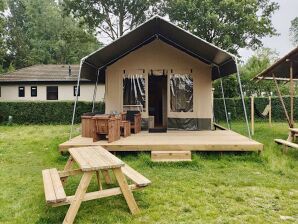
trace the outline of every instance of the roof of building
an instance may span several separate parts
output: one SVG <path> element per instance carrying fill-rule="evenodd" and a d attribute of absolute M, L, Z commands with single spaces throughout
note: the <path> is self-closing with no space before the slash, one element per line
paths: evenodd
<path fill-rule="evenodd" d="M 11 72 L 0 75 L 0 83 L 11 83 L 32 82 L 76 82 L 78 77 L 79 69 L 79 64 L 75 64 L 71 65 L 51 64 L 46 65 L 41 64 L 35 65 L 27 67 Z M 80 80 L 83 81 L 89 82 L 89 80 L 85 79 Z M 70 67 L 70 72 L 69 70 Z"/>
<path fill-rule="evenodd" d="M 181 50 L 211 66 L 212 66 L 212 79 L 214 80 L 218 78 L 232 74 L 236 72 L 235 56 L 204 40 L 177 26 L 169 22 L 158 16 L 155 16 L 150 19 L 133 30 L 114 41 L 108 45 L 94 52 L 82 59 L 82 67 L 81 76 L 92 80 L 96 79 L 98 69 L 104 74 L 102 71 L 108 66 L 135 50 L 151 42 L 156 39 L 159 39 Z"/>
<path fill-rule="evenodd" d="M 274 75 L 277 81 L 278 80 L 284 81 L 288 81 L 290 77 L 290 72 L 291 62 L 293 65 L 293 77 L 294 79 L 298 79 L 298 45 L 296 48 L 291 51 L 286 55 L 277 61 L 268 68 L 263 71 L 255 77 L 254 78 L 254 79 L 263 80 L 263 79 L 272 80 Z"/>

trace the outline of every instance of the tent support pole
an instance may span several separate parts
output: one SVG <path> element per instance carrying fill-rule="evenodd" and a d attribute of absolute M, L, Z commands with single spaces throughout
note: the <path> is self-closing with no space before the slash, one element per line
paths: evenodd
<path fill-rule="evenodd" d="M 251 96 L 251 133 L 253 137 L 254 134 L 254 96 Z"/>
<path fill-rule="evenodd" d="M 236 57 L 235 56 L 234 60 L 236 64 L 237 76 L 239 87 L 240 90 L 242 103 L 244 112 L 245 118 L 247 129 L 248 134 L 249 138 L 252 138 L 251 135 L 249 124 L 246 108 L 245 103 L 244 96 L 243 92 L 242 87 L 240 76 L 238 61 Z"/>
<path fill-rule="evenodd" d="M 286 108 L 285 105 L 283 98 L 281 94 L 280 89 L 278 85 L 277 81 L 274 74 L 272 74 L 272 76 L 276 86 L 278 95 L 284 111 L 285 115 L 289 125 L 290 128 L 291 126 L 290 119 Z"/>
<path fill-rule="evenodd" d="M 223 101 L 224 105 L 225 115 L 228 128 L 228 129 L 232 129 L 230 127 L 229 121 L 228 114 L 227 110 L 225 97 L 223 84 L 222 79 L 221 77 L 220 81 L 221 85 L 221 89 Z"/>
<path fill-rule="evenodd" d="M 78 94 L 80 82 L 81 72 L 83 61 L 82 59 L 80 62 L 80 68 L 77 81 L 76 91 L 76 95 L 73 111 L 72 120 L 70 133 L 69 138 L 70 140 L 72 137 L 73 128 L 75 116 L 77 103 L 78 99 Z"/>
<path fill-rule="evenodd" d="M 98 69 L 97 74 L 96 83 L 95 84 L 93 96 L 92 105 L 92 112 L 94 112 L 95 107 L 95 103 L 97 92 L 98 82 L 100 69 Z"/>
<path fill-rule="evenodd" d="M 291 109 L 290 118 L 290 125 L 292 129 L 294 126 L 294 89 L 293 72 L 293 63 L 294 62 L 290 61 L 290 105 Z"/>

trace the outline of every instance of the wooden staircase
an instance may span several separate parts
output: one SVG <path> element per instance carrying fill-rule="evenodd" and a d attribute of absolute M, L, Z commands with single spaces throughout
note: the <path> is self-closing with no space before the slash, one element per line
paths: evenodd
<path fill-rule="evenodd" d="M 191 151 L 151 151 L 151 160 L 155 162 L 174 162 L 187 161 L 191 161 Z"/>

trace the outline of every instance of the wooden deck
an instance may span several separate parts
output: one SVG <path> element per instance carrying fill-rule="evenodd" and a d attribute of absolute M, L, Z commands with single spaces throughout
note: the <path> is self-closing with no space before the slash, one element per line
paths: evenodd
<path fill-rule="evenodd" d="M 126 138 L 121 138 L 120 140 L 110 143 L 104 140 L 95 142 L 92 141 L 92 138 L 86 138 L 79 136 L 76 137 L 59 145 L 59 151 L 66 151 L 70 148 L 74 147 L 91 146 L 99 145 L 110 151 L 161 151 L 165 150 L 176 151 L 180 150 L 201 151 L 257 151 L 259 152 L 263 150 L 263 144 L 257 142 L 235 132 L 227 130 L 218 130 L 214 131 L 169 131 L 166 133 L 149 133 L 146 131 L 137 134 L 133 134 Z"/>

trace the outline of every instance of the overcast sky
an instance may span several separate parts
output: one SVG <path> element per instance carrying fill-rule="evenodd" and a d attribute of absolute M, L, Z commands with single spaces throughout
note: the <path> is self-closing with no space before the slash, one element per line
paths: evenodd
<path fill-rule="evenodd" d="M 274 49 L 276 49 L 279 54 L 280 58 L 281 57 L 287 53 L 292 49 L 294 48 L 294 47 L 291 42 L 289 36 L 289 31 L 291 20 L 292 20 L 296 17 L 298 17 L 298 0 L 275 0 L 275 2 L 278 2 L 280 6 L 279 10 L 275 12 L 275 13 L 272 18 L 272 22 L 277 31 L 277 32 L 281 34 L 279 36 L 271 37 L 264 38 L 263 41 L 264 47 L 268 47 Z M 249 50 L 245 49 L 240 50 L 240 54 L 243 58 L 245 60 L 253 54 L 253 52 Z"/>

